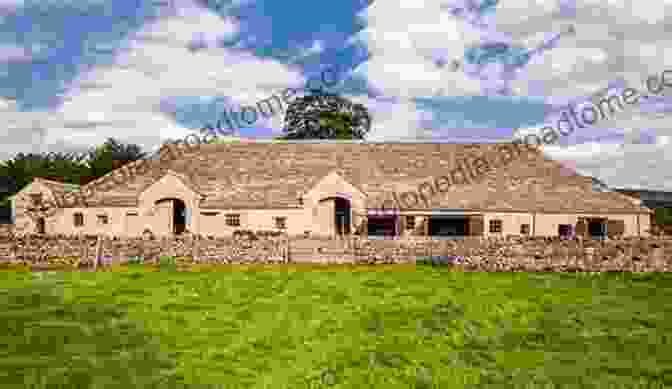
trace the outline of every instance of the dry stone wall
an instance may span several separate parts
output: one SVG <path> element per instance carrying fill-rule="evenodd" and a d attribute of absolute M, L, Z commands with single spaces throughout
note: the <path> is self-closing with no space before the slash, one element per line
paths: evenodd
<path fill-rule="evenodd" d="M 125 263 L 140 258 L 146 263 L 158 263 L 162 256 L 178 258 L 186 262 L 230 263 L 281 263 L 287 261 L 286 249 L 288 245 L 282 238 L 263 238 L 254 240 L 240 239 L 209 239 L 194 237 L 153 239 L 131 238 L 101 238 L 94 236 L 79 237 L 26 235 L 13 237 L 0 235 L 0 262 L 27 263 L 40 265 L 54 262 L 63 258 L 79 258 L 76 262 L 82 265 Z"/>
<path fill-rule="evenodd" d="M 14 232 L 14 224 L 0 224 L 0 236 L 4 236 L 13 234 Z"/>
<path fill-rule="evenodd" d="M 357 262 L 373 264 L 378 263 L 413 262 L 422 261 L 430 264 L 456 266 L 464 270 L 475 271 L 555 271 L 568 272 L 575 271 L 598 272 L 617 271 L 640 272 L 665 272 L 672 271 L 672 238 L 633 238 L 601 241 L 565 240 L 554 238 L 468 238 L 459 240 L 432 240 L 428 239 L 400 240 L 363 240 L 355 244 L 359 251 L 356 256 Z"/>
<path fill-rule="evenodd" d="M 239 263 L 276 263 L 299 262 L 374 264 L 410 263 L 425 262 L 430 264 L 451 266 L 468 271 L 586 271 L 594 272 L 615 271 L 644 272 L 672 272 L 672 238 L 634 238 L 600 241 L 564 240 L 544 238 L 491 238 L 473 237 L 457 240 L 440 240 L 424 238 L 386 239 L 373 239 L 357 238 L 342 240 L 308 238 L 291 240 L 284 236 L 220 238 L 206 238 L 195 236 L 180 238 L 105 238 L 93 236 L 42 236 L 36 235 L 16 236 L 5 234 L 0 236 L 0 262 L 27 263 L 34 265 L 50 264 L 66 258 L 83 266 L 98 264 L 123 263 L 142 258 L 144 263 L 158 263 L 162 255 L 176 258 L 183 262 L 232 264 Z"/>

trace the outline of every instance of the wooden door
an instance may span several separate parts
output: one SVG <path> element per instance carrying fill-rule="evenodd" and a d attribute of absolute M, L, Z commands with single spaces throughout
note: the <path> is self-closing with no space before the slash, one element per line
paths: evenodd
<path fill-rule="evenodd" d="M 469 216 L 468 229 L 467 233 L 471 236 L 483 236 L 484 232 L 484 216 L 482 215 Z"/>
<path fill-rule="evenodd" d="M 623 235 L 625 231 L 625 224 L 623 220 L 607 220 L 607 233 L 609 237 L 615 237 L 613 236 Z"/>
<path fill-rule="evenodd" d="M 579 219 L 576 226 L 576 236 L 586 237 L 587 233 L 588 233 L 587 222 L 585 218 L 579 218 Z"/>

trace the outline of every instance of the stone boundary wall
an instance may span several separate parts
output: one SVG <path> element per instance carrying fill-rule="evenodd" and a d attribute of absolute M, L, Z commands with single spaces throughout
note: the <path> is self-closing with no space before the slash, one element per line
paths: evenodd
<path fill-rule="evenodd" d="M 601 241 L 589 240 L 561 240 L 557 238 L 531 238 L 519 239 L 475 238 L 459 240 L 368 240 L 359 242 L 358 263 L 392 263 L 403 261 L 403 257 L 407 257 L 409 261 L 423 261 L 434 264 L 456 266 L 464 270 L 475 271 L 556 271 L 565 272 L 578 271 L 595 272 L 616 271 L 639 272 L 672 272 L 672 238 L 631 238 Z"/>
<path fill-rule="evenodd" d="M 282 263 L 287 261 L 286 238 L 259 238 L 255 240 L 224 238 L 215 239 L 181 238 L 148 239 L 136 238 L 107 238 L 92 236 L 75 237 L 26 235 L 19 237 L 0 236 L 0 262 L 27 263 L 38 265 L 46 265 L 63 258 L 80 259 L 75 262 L 85 266 L 116 263 L 126 263 L 136 258 L 143 258 L 143 263 L 158 263 L 162 256 L 175 257 L 187 262 L 223 263 Z"/>
<path fill-rule="evenodd" d="M 8 224 L 10 223 L 6 224 L 0 224 L 0 236 L 11 235 L 14 233 L 14 224 Z"/>
<path fill-rule="evenodd" d="M 672 238 L 630 238 L 604 241 L 560 240 L 556 238 L 486 238 L 476 237 L 457 240 L 440 240 L 424 238 L 389 239 L 369 239 L 361 238 L 343 239 L 290 239 L 285 236 L 214 238 L 191 237 L 154 239 L 150 238 L 117 238 L 29 235 L 20 237 L 0 234 L 0 262 L 27 263 L 37 266 L 58 263 L 57 259 L 69 258 L 83 266 L 128 262 L 140 257 L 147 263 L 158 263 L 162 256 L 175 257 L 181 262 L 226 264 L 310 262 L 325 263 L 381 264 L 427 262 L 432 264 L 453 266 L 466 271 L 589 271 L 672 272 Z"/>

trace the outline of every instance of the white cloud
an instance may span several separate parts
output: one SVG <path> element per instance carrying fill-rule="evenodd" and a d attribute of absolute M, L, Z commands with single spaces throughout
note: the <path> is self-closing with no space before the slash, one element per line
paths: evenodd
<path fill-rule="evenodd" d="M 297 59 L 316 54 L 318 54 L 324 51 L 325 47 L 324 46 L 324 42 L 320 40 L 317 40 L 313 42 L 312 46 L 302 50 L 301 50 L 300 54 L 294 59 Z"/>
<path fill-rule="evenodd" d="M 467 46 L 480 40 L 481 32 L 450 16 L 446 10 L 441 10 L 439 1 L 426 1 L 421 4 L 410 4 L 394 2 L 375 2 L 360 16 L 368 26 L 358 33 L 355 39 L 366 45 L 371 54 L 371 58 L 361 69 L 371 84 L 386 95 L 404 97 L 433 96 L 440 92 L 442 87 L 451 86 L 443 91 L 453 96 L 480 92 L 479 82 L 467 78 L 463 73 L 451 71 L 448 66 L 440 67 L 434 61 L 462 53 Z"/>
<path fill-rule="evenodd" d="M 2 98 L 0 98 L 0 111 L 4 113 L 7 112 L 16 111 L 17 106 L 16 101 L 8 99 Z"/>
<path fill-rule="evenodd" d="M 544 150 L 554 159 L 575 160 L 578 169 L 584 173 L 597 177 L 612 187 L 624 188 L 628 187 L 658 189 L 672 191 L 672 172 L 664 167 L 672 162 L 671 124 L 672 118 L 668 115 L 650 117 L 641 113 L 636 109 L 622 111 L 610 119 L 599 122 L 590 130 L 577 128 L 574 133 L 579 136 L 595 136 L 599 138 L 602 132 L 616 134 L 623 134 L 625 141 L 616 143 L 600 142 L 589 142 L 564 147 L 560 146 L 544 146 Z M 655 144 L 637 144 L 636 140 L 643 129 L 650 133 L 655 130 Z M 521 133 L 537 132 L 541 126 L 520 130 Z M 582 135 L 580 131 L 587 131 Z"/>
<path fill-rule="evenodd" d="M 0 8 L 10 9 L 13 8 L 23 7 L 25 4 L 24 0 L 0 0 Z"/>
<path fill-rule="evenodd" d="M 142 31 L 136 34 L 135 38 L 141 40 L 146 39 L 161 42 L 169 42 L 183 46 L 188 44 L 196 40 L 202 41 L 210 47 L 214 46 L 218 39 L 226 38 L 230 38 L 238 33 L 238 27 L 231 18 L 223 19 L 218 15 L 205 9 L 190 0 L 171 0 L 177 2 L 174 4 L 175 12 L 173 15 L 163 18 L 158 22 L 145 26 Z"/>
<path fill-rule="evenodd" d="M 32 57 L 31 51 L 26 49 L 26 48 L 14 45 L 0 45 L 0 61 L 4 62 L 15 61 L 29 61 Z"/>
<path fill-rule="evenodd" d="M 655 145 L 639 144 L 624 145 L 620 144 L 584 144 L 570 147 L 566 149 L 554 148 L 546 148 L 548 155 L 555 159 L 571 159 L 576 161 L 577 171 L 597 177 L 611 187 L 618 188 L 646 188 L 654 190 L 672 190 L 672 170 L 663 168 L 672 162 L 672 148 L 669 143 L 665 144 L 660 143 Z"/>
<path fill-rule="evenodd" d="M 33 152 L 44 151 L 42 144 L 46 130 L 52 121 L 50 113 L 44 112 L 28 112 L 20 111 L 16 101 L 3 98 L 0 98 L 0 117 L 2 117 L 3 125 L 0 131 L 0 160 L 7 159 L 19 152 Z"/>
<path fill-rule="evenodd" d="M 665 16 L 672 13 L 671 1 L 658 1 L 651 7 L 625 0 L 577 0 L 575 17 L 563 17 L 557 0 L 513 0 L 497 2 L 490 29 L 500 32 L 498 39 L 534 48 L 549 38 L 547 34 L 565 31 L 570 24 L 574 26 L 576 34 L 562 36 L 554 48 L 533 59 L 510 84 L 515 94 L 526 96 L 545 96 L 549 102 L 560 102 L 593 93 L 617 79 L 623 79 L 630 86 L 643 90 L 646 77 L 654 73 L 661 73 L 663 65 L 672 61 L 672 46 L 662 38 L 666 34 Z M 492 38 L 494 34 L 480 32 L 465 21 L 455 18 L 439 6 L 440 1 L 425 1 L 410 5 L 405 2 L 376 2 L 361 15 L 368 27 L 356 37 L 372 52 L 372 59 L 361 67 L 370 82 L 385 94 L 406 101 L 413 98 L 446 94 L 450 95 L 481 94 L 481 85 L 459 73 L 447 73 L 433 62 L 438 58 L 460 58 L 467 46 L 484 38 Z M 546 147 L 548 153 L 562 159 L 576 158 L 579 167 L 613 185 L 628 186 L 648 185 L 672 187 L 672 179 L 653 167 L 669 165 L 665 151 L 672 155 L 669 144 L 671 123 L 668 114 L 648 114 L 631 106 L 607 120 L 603 120 L 580 136 L 598 135 L 603 130 L 629 137 L 637 136 L 635 129 L 655 130 L 658 136 L 656 145 L 586 143 L 565 148 L 558 146 Z M 399 125 L 392 119 L 385 123 L 411 136 L 419 131 L 416 125 L 423 112 L 401 105 Z M 520 130 L 526 133 L 539 131 L 543 124 Z M 390 110 L 381 108 L 376 114 L 383 115 Z"/>
<path fill-rule="evenodd" d="M 30 119 L 17 115 L 16 126 L 27 128 L 35 121 L 44 129 L 43 143 L 49 150 L 70 145 L 82 146 L 100 143 L 110 136 L 140 144 L 147 148 L 158 146 L 162 140 L 180 138 L 191 132 L 159 110 L 160 103 L 167 98 L 177 96 L 231 96 L 238 105 L 253 104 L 289 86 L 298 86 L 305 82 L 299 70 L 290 68 L 279 62 L 259 58 L 239 50 L 209 47 L 195 52 L 189 51 L 187 45 L 200 33 L 212 42 L 217 39 L 237 35 L 238 27 L 231 19 L 224 19 L 192 2 L 180 2 L 175 15 L 158 19 L 131 36 L 121 45 L 127 48 L 118 53 L 113 64 L 97 66 L 82 74 L 68 85 L 62 106 L 52 112 L 31 113 Z"/>
<path fill-rule="evenodd" d="M 519 73 L 519 79 L 513 81 L 513 90 L 519 95 L 558 95 L 572 97 L 597 85 L 602 85 L 616 77 L 629 77 L 648 70 L 646 64 L 654 52 L 668 57 L 669 44 L 660 38 L 666 33 L 662 15 L 671 13 L 670 2 L 656 2 L 655 12 L 629 1 L 576 1 L 577 15 L 576 19 L 559 18 L 560 4 L 554 0 L 518 0 L 498 2 L 492 17 L 493 25 L 488 29 L 482 30 L 442 9 L 443 1 L 426 0 L 413 5 L 396 2 L 375 2 L 360 16 L 368 26 L 356 36 L 371 51 L 372 57 L 366 69 L 369 80 L 387 94 L 408 97 L 432 96 L 441 91 L 442 84 L 451 86 L 443 91 L 451 96 L 482 92 L 480 83 L 466 77 L 460 72 L 452 72 L 435 64 L 436 59 L 456 59 L 461 57 L 465 48 L 486 38 L 521 44 L 529 48 L 536 47 L 550 34 L 565 31 L 570 24 L 575 26 L 576 34 L 563 36 L 558 40 L 558 48 L 547 50 Z M 652 24 L 645 29 L 633 30 L 632 25 L 645 21 Z M 648 44 L 640 56 L 637 46 L 643 43 Z M 605 19 L 605 15 L 615 15 L 616 19 Z M 658 57 L 657 62 L 666 63 L 664 58 Z M 626 48 L 624 42 L 631 46 Z"/>
<path fill-rule="evenodd" d="M 420 119 L 427 114 L 418 109 L 416 105 L 411 101 L 402 99 L 378 99 L 361 96 L 345 96 L 355 103 L 359 103 L 367 107 L 371 116 L 372 121 L 370 133 L 369 133 L 366 140 L 377 141 L 393 141 L 401 139 L 410 139 L 417 138 L 422 135 L 420 124 Z"/>
<path fill-rule="evenodd" d="M 390 100 L 374 99 L 364 96 L 346 96 L 366 105 L 374 118 L 369 140 L 390 140 L 423 136 L 422 119 L 432 114 L 413 105 L 413 97 L 481 95 L 483 84 L 447 66 L 439 66 L 435 61 L 461 58 L 467 46 L 492 38 L 536 48 L 550 33 L 564 31 L 570 23 L 575 26 L 577 34 L 560 38 L 557 48 L 546 51 L 521 71 L 511 86 L 516 94 L 527 96 L 545 95 L 549 101 L 560 101 L 591 93 L 604 87 L 612 80 L 622 78 L 629 85 L 642 90 L 647 76 L 662 71 L 666 63 L 672 63 L 672 47 L 666 39 L 665 16 L 670 14 L 672 1 L 656 1 L 647 6 L 627 0 L 576 0 L 576 17 L 559 17 L 558 0 L 510 0 L 497 2 L 490 30 L 481 31 L 441 7 L 443 0 L 376 1 L 359 15 L 367 26 L 350 39 L 349 43 L 364 43 L 372 56 L 355 71 Z M 290 86 L 300 86 L 305 82 L 299 70 L 269 59 L 261 59 L 241 50 L 217 48 L 217 40 L 235 38 L 239 32 L 235 19 L 224 18 L 202 7 L 194 0 L 175 0 L 175 13 L 160 18 L 129 37 L 112 65 L 98 66 L 82 74 L 68 86 L 65 103 L 54 112 L 21 113 L 12 102 L 0 100 L 0 108 L 10 134 L 0 140 L 6 152 L 24 151 L 41 141 L 49 147 L 66 143 L 87 146 L 111 136 L 154 147 L 163 139 L 184 136 L 189 132 L 159 110 L 159 104 L 168 97 L 229 95 L 237 105 L 252 105 Z M 547 147 L 547 153 L 563 159 L 576 159 L 578 168 L 605 180 L 609 184 L 622 186 L 663 185 L 672 190 L 672 176 L 657 167 L 669 165 L 671 129 L 669 116 L 632 109 L 595 125 L 591 135 L 600 129 L 635 135 L 634 129 L 656 130 L 657 145 L 588 143 L 567 147 Z M 319 52 L 324 49 L 324 43 L 316 40 L 303 54 Z M 265 122 L 277 128 L 282 126 L 282 115 L 277 115 Z M 19 58 L 27 52 L 7 47 L 7 52 Z M 191 51 L 186 47 L 198 41 L 202 50 Z M 0 7 L 23 2 L 0 0 Z"/>

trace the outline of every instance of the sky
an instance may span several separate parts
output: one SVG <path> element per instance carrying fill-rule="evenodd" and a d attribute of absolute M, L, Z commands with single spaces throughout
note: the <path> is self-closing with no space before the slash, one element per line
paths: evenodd
<path fill-rule="evenodd" d="M 544 153 L 583 174 L 594 176 L 611 187 L 672 190 L 672 169 L 666 169 L 672 156 L 670 109 L 672 105 L 672 84 L 653 96 L 646 88 L 646 79 L 670 69 L 667 79 L 672 81 L 672 23 L 672 0 L 490 0 L 341 0 L 337 1 L 267 0 L 0 0 L 0 114 L 5 125 L 0 130 L 0 160 L 19 152 L 78 151 L 113 137 L 152 150 L 168 139 L 178 139 L 220 119 L 224 110 L 236 112 L 290 88 L 304 88 L 308 80 L 319 80 L 322 73 L 336 71 L 338 82 L 327 90 L 364 105 L 373 117 L 368 141 L 423 141 L 482 142 L 509 141 L 517 134 L 528 134 L 555 123 L 570 102 L 579 109 L 600 97 L 622 94 L 627 87 L 641 92 L 642 98 L 607 118 L 562 137 L 556 145 L 544 146 Z M 240 136 L 269 138 L 281 134 L 284 116 L 283 112 L 235 130 Z"/>

